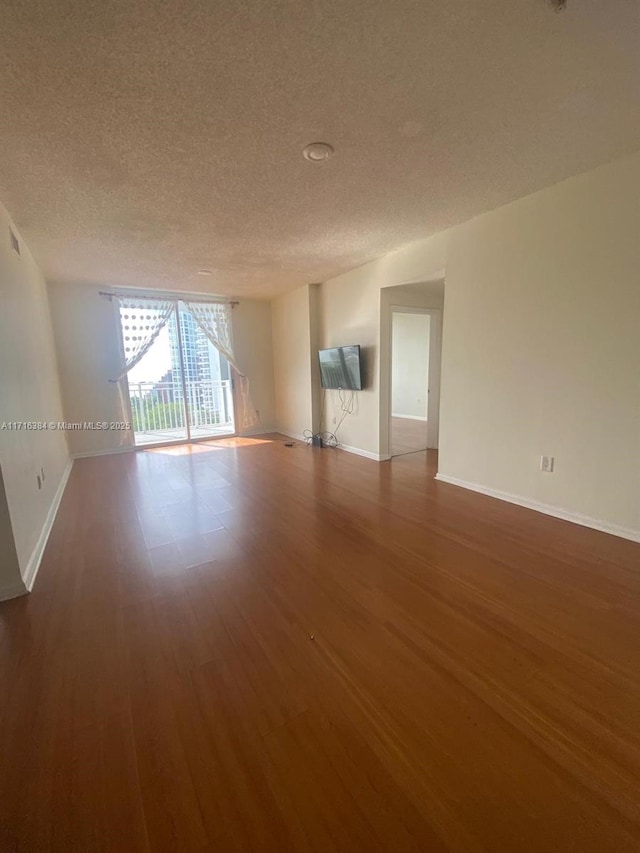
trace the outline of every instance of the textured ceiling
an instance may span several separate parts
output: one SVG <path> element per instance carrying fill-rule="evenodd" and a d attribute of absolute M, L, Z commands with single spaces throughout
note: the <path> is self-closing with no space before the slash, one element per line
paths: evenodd
<path fill-rule="evenodd" d="M 215 292 L 264 297 L 350 269 L 390 250 L 640 147 L 640 60 L 637 0 L 569 0 L 565 12 L 553 13 L 547 0 L 393 0 L 244 0 L 55 0 L 3 0 L 0 9 L 0 195 L 49 278 Z M 336 156 L 322 165 L 309 164 L 300 154 L 307 142 L 330 141 Z M 215 272 L 209 279 L 195 275 L 203 266 Z"/>

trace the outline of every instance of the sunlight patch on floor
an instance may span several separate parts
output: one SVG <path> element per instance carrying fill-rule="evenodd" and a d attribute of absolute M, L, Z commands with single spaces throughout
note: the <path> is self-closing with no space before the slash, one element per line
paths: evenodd
<path fill-rule="evenodd" d="M 251 446 L 272 443 L 272 439 L 240 437 L 232 437 L 224 439 L 217 439 L 210 442 L 203 442 L 155 447 L 146 448 L 141 452 L 148 453 L 158 453 L 176 456 L 190 455 L 217 450 Z"/>

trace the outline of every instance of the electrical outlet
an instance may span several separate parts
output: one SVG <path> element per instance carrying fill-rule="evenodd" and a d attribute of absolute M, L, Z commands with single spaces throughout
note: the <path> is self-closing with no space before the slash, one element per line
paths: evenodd
<path fill-rule="evenodd" d="M 555 457 L 547 456 L 541 456 L 540 461 L 540 469 L 541 471 L 550 473 L 554 471 Z"/>
<path fill-rule="evenodd" d="M 39 474 L 36 477 L 38 490 L 41 490 L 42 486 L 41 478 Z"/>

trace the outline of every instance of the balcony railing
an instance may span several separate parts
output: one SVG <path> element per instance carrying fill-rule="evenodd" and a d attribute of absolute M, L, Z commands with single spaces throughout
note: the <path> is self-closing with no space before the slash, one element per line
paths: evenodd
<path fill-rule="evenodd" d="M 133 426 L 137 444 L 187 438 L 186 420 L 188 416 L 189 430 L 192 438 L 198 438 L 233 433 L 234 427 L 231 382 L 227 380 L 205 380 L 186 382 L 186 413 L 183 387 L 181 382 L 129 382 L 129 389 Z"/>

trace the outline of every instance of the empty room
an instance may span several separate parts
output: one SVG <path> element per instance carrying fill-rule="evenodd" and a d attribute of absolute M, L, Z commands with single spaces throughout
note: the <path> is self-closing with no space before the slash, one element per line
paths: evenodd
<path fill-rule="evenodd" d="M 0 18 L 0 853 L 605 853 L 640 853 L 640 13 L 634 0 L 516 0 L 493 3 L 263 0 L 259 2 L 5 0 Z"/>

